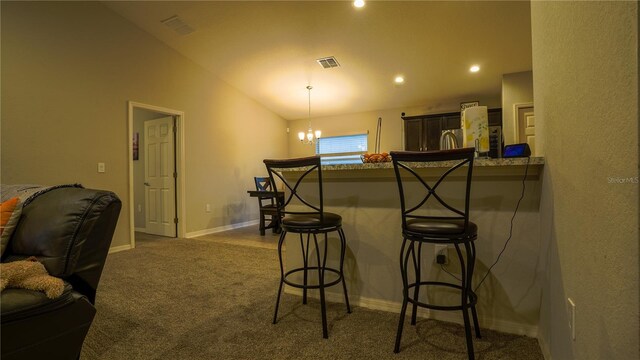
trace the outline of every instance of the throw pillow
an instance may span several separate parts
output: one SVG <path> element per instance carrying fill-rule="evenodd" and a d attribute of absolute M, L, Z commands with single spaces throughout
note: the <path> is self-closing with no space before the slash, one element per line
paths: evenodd
<path fill-rule="evenodd" d="M 0 252 L 0 257 L 3 255 L 7 247 L 11 236 L 18 222 L 21 213 L 22 207 L 19 202 L 19 197 L 14 197 L 0 204 L 0 241 L 1 245 Z"/>

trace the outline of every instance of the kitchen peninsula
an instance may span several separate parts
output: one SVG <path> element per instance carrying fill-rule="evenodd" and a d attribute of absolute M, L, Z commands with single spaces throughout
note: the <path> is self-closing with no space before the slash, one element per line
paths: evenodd
<path fill-rule="evenodd" d="M 536 335 L 541 292 L 541 280 L 544 258 L 541 252 L 539 227 L 540 183 L 545 158 L 475 159 L 469 219 L 478 225 L 477 257 L 473 283 L 474 289 L 497 258 L 510 234 L 510 224 L 520 196 L 524 193 L 513 222 L 512 237 L 500 260 L 478 289 L 478 311 L 481 327 L 532 336 Z M 324 210 L 342 215 L 347 241 L 347 251 L 345 259 L 345 275 L 351 301 L 354 305 L 395 312 L 400 310 L 402 288 L 399 267 L 400 248 L 402 241 L 400 207 L 397 185 L 392 163 L 377 163 L 333 165 L 322 165 Z M 450 276 L 434 262 L 434 251 L 425 250 L 423 269 L 429 269 L 429 276 L 444 279 Z M 428 316 L 448 321 L 462 322 L 460 313 L 435 312 Z M 342 292 L 329 287 L 327 294 L 329 301 L 343 302 Z M 418 171 L 434 180 L 438 169 L 426 165 Z M 300 259 L 300 253 L 287 253 L 287 267 L 293 267 Z M 330 237 L 329 262 L 333 261 L 338 249 Z M 453 264 L 444 268 L 456 275 L 458 266 Z M 448 259 L 454 261 L 454 249 L 450 247 Z M 445 194 L 455 199 L 462 197 L 453 193 Z M 304 169 L 289 169 L 284 176 L 289 172 L 298 172 Z M 287 292 L 298 293 L 295 289 L 287 288 Z M 300 191 L 305 192 L 304 183 Z"/>

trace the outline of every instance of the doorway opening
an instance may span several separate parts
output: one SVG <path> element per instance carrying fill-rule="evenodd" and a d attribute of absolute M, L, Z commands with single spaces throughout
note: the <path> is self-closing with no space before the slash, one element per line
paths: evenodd
<path fill-rule="evenodd" d="M 184 237 L 186 230 L 185 223 L 184 148 L 184 112 L 176 110 L 129 101 L 128 106 L 128 153 L 129 173 L 130 247 L 135 249 L 135 233 L 139 232 L 170 237 Z"/>

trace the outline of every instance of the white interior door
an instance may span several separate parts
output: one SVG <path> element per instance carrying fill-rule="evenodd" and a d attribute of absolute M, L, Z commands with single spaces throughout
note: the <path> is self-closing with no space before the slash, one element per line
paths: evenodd
<path fill-rule="evenodd" d="M 531 153 L 535 155 L 535 117 L 532 111 L 524 114 L 525 120 L 525 128 L 524 130 L 526 141 L 530 147 Z"/>
<path fill-rule="evenodd" d="M 517 120 L 517 131 L 518 135 L 517 139 L 517 143 L 526 143 L 529 145 L 532 155 L 535 156 L 535 118 L 533 108 L 531 105 L 526 107 L 521 107 L 517 108 Z"/>
<path fill-rule="evenodd" d="M 145 219 L 146 231 L 151 234 L 174 237 L 176 236 L 175 209 L 175 160 L 174 153 L 175 141 L 173 116 L 144 121 L 145 165 L 145 192 L 146 214 Z"/>

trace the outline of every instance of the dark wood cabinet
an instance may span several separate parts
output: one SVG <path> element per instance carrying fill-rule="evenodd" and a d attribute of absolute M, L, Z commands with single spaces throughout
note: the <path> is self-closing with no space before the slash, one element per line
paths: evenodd
<path fill-rule="evenodd" d="M 423 145 L 423 140 L 425 137 L 423 134 L 423 128 L 422 130 L 423 123 L 422 119 L 414 119 L 410 120 L 404 120 L 405 145 L 405 149 L 408 150 L 418 151 L 422 151 Z"/>
<path fill-rule="evenodd" d="M 456 129 L 460 129 L 460 113 L 447 113 L 443 114 L 423 115 L 403 117 L 404 123 L 404 142 L 405 150 L 410 151 L 420 151 L 435 150 L 439 149 L 439 140 L 443 130 Z"/>
<path fill-rule="evenodd" d="M 447 130 L 460 129 L 461 127 L 461 117 L 460 113 L 455 113 L 451 114 L 445 114 L 443 115 L 441 120 L 442 130 Z"/>
<path fill-rule="evenodd" d="M 403 116 L 404 124 L 404 148 L 408 151 L 416 151 L 439 150 L 439 145 L 440 137 L 443 130 L 452 130 L 461 128 L 461 116 L 460 112 L 452 112 L 450 113 L 410 116 Z M 502 126 L 502 112 L 500 107 L 495 109 L 488 109 L 488 118 L 489 126 Z"/>

